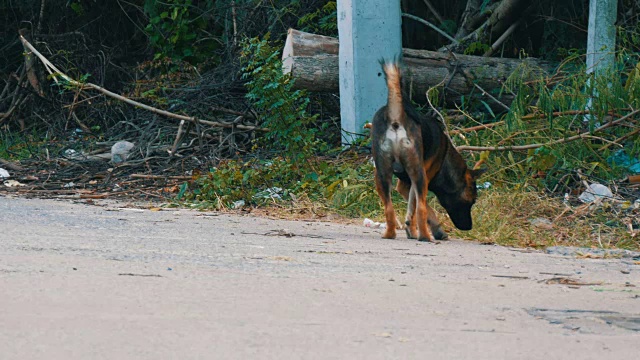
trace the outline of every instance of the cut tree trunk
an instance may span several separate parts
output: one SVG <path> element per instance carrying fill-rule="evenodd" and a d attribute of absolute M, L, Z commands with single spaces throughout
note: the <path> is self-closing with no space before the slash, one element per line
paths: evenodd
<path fill-rule="evenodd" d="M 410 89 L 413 100 L 420 103 L 426 103 L 426 91 L 437 85 L 444 85 L 444 96 L 449 105 L 459 103 L 461 95 L 484 96 L 477 86 L 488 92 L 497 92 L 502 86 L 507 78 L 516 71 L 520 71 L 527 80 L 534 80 L 552 72 L 554 68 L 553 64 L 533 58 L 520 59 L 497 58 L 461 55 L 423 50 L 403 49 L 403 60 L 407 70 L 403 79 L 406 89 Z M 336 38 L 312 34 L 290 29 L 288 35 L 283 53 L 283 72 L 294 77 L 296 88 L 319 92 L 339 92 L 338 59 L 338 42 Z M 513 94 L 503 94 L 494 96 L 504 104 L 509 105 L 513 98 Z M 492 106 L 497 105 L 487 98 L 487 102 Z"/>

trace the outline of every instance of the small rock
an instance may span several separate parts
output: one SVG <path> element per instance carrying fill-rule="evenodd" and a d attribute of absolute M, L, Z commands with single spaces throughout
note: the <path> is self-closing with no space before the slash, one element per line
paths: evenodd
<path fill-rule="evenodd" d="M 112 146 L 111 151 L 111 161 L 116 164 L 120 163 L 125 162 L 131 150 L 134 146 L 136 145 L 132 143 L 127 141 L 119 141 Z"/>
<path fill-rule="evenodd" d="M 529 220 L 531 224 L 535 227 L 547 230 L 549 230 L 553 229 L 553 223 L 549 220 L 545 218 L 535 218 Z"/>

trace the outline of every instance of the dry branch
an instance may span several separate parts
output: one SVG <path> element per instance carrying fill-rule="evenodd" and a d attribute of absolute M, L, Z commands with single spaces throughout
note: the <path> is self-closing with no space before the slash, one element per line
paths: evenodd
<path fill-rule="evenodd" d="M 442 30 L 433 24 L 425 20 L 413 15 L 405 13 L 402 13 L 402 16 L 419 22 L 429 27 L 437 32 L 441 35 L 449 40 L 454 43 L 457 43 L 457 40 L 452 37 Z"/>
<path fill-rule="evenodd" d="M 513 23 L 516 18 L 525 12 L 525 10 L 531 3 L 525 0 L 501 0 L 498 5 L 487 20 L 475 30 L 471 32 L 462 39 L 457 37 L 458 41 L 447 46 L 440 51 L 448 50 L 457 53 L 462 53 L 471 44 L 477 42 L 487 44 L 491 42 L 491 39 L 503 34 Z M 478 16 L 482 19 L 482 13 Z M 477 1 L 472 2 L 477 3 Z"/>
<path fill-rule="evenodd" d="M 467 4 L 461 18 L 461 23 L 455 36 L 456 39 L 462 39 L 470 33 L 486 20 L 490 13 L 487 8 L 487 10 L 481 12 L 481 6 L 484 0 L 467 0 Z"/>
<path fill-rule="evenodd" d="M 35 60 L 32 55 L 28 52 L 25 47 L 25 56 L 24 56 L 26 75 L 27 73 L 27 78 L 29 82 L 34 89 L 40 96 L 44 97 L 44 93 L 40 86 L 40 85 L 35 69 Z M 20 37 L 26 39 L 28 36 L 28 29 L 19 29 Z M 44 7 L 44 0 L 41 5 Z"/>
<path fill-rule="evenodd" d="M 192 117 L 176 114 L 147 105 L 130 99 L 110 91 L 97 85 L 90 83 L 83 83 L 73 79 L 58 69 L 36 49 L 20 34 L 20 39 L 25 47 L 40 59 L 49 73 L 53 76 L 54 81 L 58 82 L 57 77 L 61 77 L 70 84 L 77 87 L 81 90 L 90 89 L 98 91 L 105 95 L 124 102 L 131 105 L 136 106 L 151 112 L 171 118 L 188 121 L 194 123 L 198 122 L 201 124 L 215 127 L 234 128 L 242 130 L 252 130 L 265 132 L 269 131 L 269 129 L 246 125 L 220 122 L 211 121 L 199 119 Z"/>
<path fill-rule="evenodd" d="M 429 0 L 423 0 L 423 1 L 427 7 L 434 16 L 438 21 L 441 25 L 442 24 L 444 23 L 444 19 L 442 17 L 431 3 Z"/>
<path fill-rule="evenodd" d="M 497 146 L 493 147 L 477 146 L 471 146 L 463 145 L 455 148 L 459 151 L 517 151 L 535 149 L 545 146 L 550 146 L 573 141 L 585 138 L 593 137 L 593 134 L 604 130 L 611 127 L 619 125 L 633 116 L 640 112 L 640 110 L 635 110 L 616 120 L 607 123 L 595 129 L 591 132 L 584 132 L 577 135 L 566 138 L 554 140 L 547 143 L 542 143 L 514 146 Z"/>
<path fill-rule="evenodd" d="M 153 179 L 168 180 L 166 179 L 175 180 L 191 180 L 194 178 L 190 176 L 171 176 L 159 175 L 137 174 L 132 174 L 128 176 L 131 178 L 144 179 Z"/>
<path fill-rule="evenodd" d="M 0 166 L 1 166 L 10 170 L 17 171 L 24 171 L 25 169 L 20 166 L 8 161 L 1 158 L 0 159 Z"/>

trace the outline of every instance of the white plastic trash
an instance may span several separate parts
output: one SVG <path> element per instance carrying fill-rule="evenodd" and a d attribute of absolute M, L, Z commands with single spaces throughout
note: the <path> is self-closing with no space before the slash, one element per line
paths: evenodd
<path fill-rule="evenodd" d="M 363 226 L 366 227 L 374 228 L 385 229 L 386 227 L 386 223 L 375 222 L 372 220 L 368 218 L 365 218 L 363 221 Z"/>
<path fill-rule="evenodd" d="M 612 198 L 613 194 L 610 189 L 606 186 L 598 183 L 593 183 L 577 198 L 584 203 L 590 203 L 594 201 L 599 198 Z"/>
<path fill-rule="evenodd" d="M 0 168 L 0 179 L 5 179 L 10 177 L 10 175 L 8 171 L 2 168 Z"/>

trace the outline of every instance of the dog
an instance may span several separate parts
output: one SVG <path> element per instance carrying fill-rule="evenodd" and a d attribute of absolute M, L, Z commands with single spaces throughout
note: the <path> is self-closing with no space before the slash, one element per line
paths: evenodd
<path fill-rule="evenodd" d="M 434 116 L 428 117 L 419 113 L 403 95 L 402 74 L 398 61 L 388 62 L 381 61 L 388 89 L 388 103 L 379 109 L 374 116 L 371 126 L 372 152 L 375 165 L 375 179 L 376 189 L 383 203 L 386 227 L 381 237 L 391 239 L 396 237 L 397 220 L 391 199 L 391 191 L 393 175 L 398 178 L 396 189 L 408 203 L 405 229 L 408 238 L 423 241 L 444 240 L 447 236 L 435 214 L 426 201 L 428 191 L 432 191 L 449 215 L 454 225 L 461 230 L 470 230 L 472 226 L 471 209 L 477 198 L 476 181 L 486 169 L 469 169 L 461 156 L 445 134 L 440 124 Z"/>

